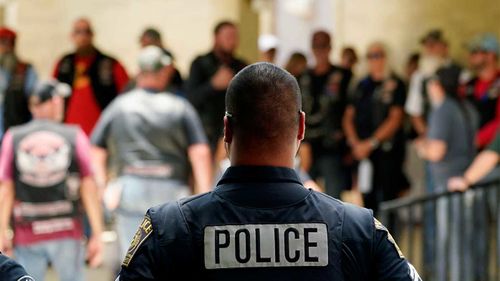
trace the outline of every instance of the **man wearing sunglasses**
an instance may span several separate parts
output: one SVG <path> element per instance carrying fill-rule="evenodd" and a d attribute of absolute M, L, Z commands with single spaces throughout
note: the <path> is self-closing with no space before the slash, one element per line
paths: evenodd
<path fill-rule="evenodd" d="M 82 18 L 75 21 L 71 35 L 72 40 L 76 48 L 75 52 L 64 56 L 57 64 L 54 71 L 53 76 L 60 81 L 68 84 L 72 86 L 72 95 L 66 99 L 67 106 L 65 114 L 65 123 L 80 125 L 84 132 L 88 135 L 91 133 L 102 111 L 124 88 L 128 81 L 128 76 L 123 66 L 115 59 L 103 53 L 94 46 L 93 41 L 93 31 L 90 20 Z"/>
<path fill-rule="evenodd" d="M 226 98 L 226 115 L 224 119 L 224 139 L 231 163 L 214 191 L 152 208 L 147 213 L 134 238 L 117 280 L 243 280 L 383 280 L 400 281 L 420 280 L 417 272 L 405 259 L 392 237 L 382 224 L 373 218 L 371 211 L 345 203 L 321 193 L 305 189 L 293 167 L 295 156 L 304 137 L 306 116 L 302 109 L 301 94 L 296 79 L 290 74 L 277 66 L 267 63 L 256 63 L 245 68 L 233 78 L 228 88 Z"/>

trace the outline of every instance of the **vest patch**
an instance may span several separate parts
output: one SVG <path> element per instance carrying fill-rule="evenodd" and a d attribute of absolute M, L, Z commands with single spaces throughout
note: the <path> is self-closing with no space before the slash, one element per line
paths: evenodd
<path fill-rule="evenodd" d="M 243 268 L 262 267 L 319 267 L 328 265 L 328 233 L 326 223 L 299 223 L 297 224 L 255 224 L 237 225 L 207 226 L 204 230 L 204 261 L 206 269 Z"/>
<path fill-rule="evenodd" d="M 46 188 L 60 183 L 64 181 L 68 173 L 68 169 L 71 163 L 71 149 L 70 145 L 64 137 L 56 133 L 49 131 L 37 131 L 25 136 L 20 142 L 16 151 L 16 164 L 19 171 L 19 177 L 21 181 L 33 187 Z"/>

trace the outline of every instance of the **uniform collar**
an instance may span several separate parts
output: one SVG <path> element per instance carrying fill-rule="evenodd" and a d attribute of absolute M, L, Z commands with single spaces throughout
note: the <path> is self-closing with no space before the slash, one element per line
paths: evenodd
<path fill-rule="evenodd" d="M 228 168 L 222 178 L 219 182 L 215 191 L 216 194 L 235 205 L 252 208 L 278 208 L 290 206 L 298 203 L 305 199 L 311 192 L 303 186 L 297 174 L 293 169 L 281 167 L 255 166 L 239 166 Z"/>
<path fill-rule="evenodd" d="M 288 168 L 284 167 L 264 166 L 233 166 L 228 168 L 217 185 L 218 186 L 224 184 L 237 183 L 241 183 L 248 182 L 246 183 L 259 182 L 273 183 L 278 182 L 292 182 L 298 184 L 302 184 L 295 170 Z"/>

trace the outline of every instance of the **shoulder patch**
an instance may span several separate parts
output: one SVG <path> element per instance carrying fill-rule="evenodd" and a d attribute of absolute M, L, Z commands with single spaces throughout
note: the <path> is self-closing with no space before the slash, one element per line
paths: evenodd
<path fill-rule="evenodd" d="M 153 231 L 153 229 L 150 217 L 146 215 L 139 227 L 133 238 L 130 246 L 128 250 L 125 258 L 122 264 L 122 266 L 123 266 L 127 267 L 130 263 L 133 257 L 142 243 L 150 236 Z"/>
<path fill-rule="evenodd" d="M 376 229 L 379 230 L 383 231 L 387 233 L 387 238 L 390 243 L 393 244 L 393 245 L 398 253 L 399 257 L 403 259 L 405 258 L 402 252 L 394 239 L 390 233 L 384 225 L 379 221 L 375 218 L 374 219 L 374 224 Z"/>

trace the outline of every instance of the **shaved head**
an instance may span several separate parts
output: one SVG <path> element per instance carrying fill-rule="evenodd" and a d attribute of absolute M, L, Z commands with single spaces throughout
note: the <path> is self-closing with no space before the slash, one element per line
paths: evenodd
<path fill-rule="evenodd" d="M 90 21 L 86 18 L 79 18 L 74 22 L 71 36 L 77 50 L 82 49 L 87 49 L 91 47 L 92 46 L 93 36 L 93 30 Z"/>
<path fill-rule="evenodd" d="M 73 27 L 73 31 L 78 30 L 84 30 L 86 29 L 92 32 L 92 27 L 89 19 L 85 18 L 79 18 L 74 22 Z"/>
<path fill-rule="evenodd" d="M 263 144 L 270 146 L 282 144 L 296 140 L 299 125 L 301 106 L 301 96 L 297 81 L 290 73 L 270 63 L 257 63 L 248 66 L 239 72 L 233 79 L 228 88 L 226 96 L 226 111 L 234 136 L 239 138 L 241 142 Z"/>

